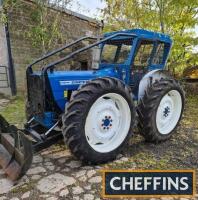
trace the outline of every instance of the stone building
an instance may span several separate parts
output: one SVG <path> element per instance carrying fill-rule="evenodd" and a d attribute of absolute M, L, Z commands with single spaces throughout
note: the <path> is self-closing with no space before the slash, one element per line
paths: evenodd
<path fill-rule="evenodd" d="M 34 60 L 42 55 L 42 49 L 38 47 L 35 47 L 26 34 L 28 30 L 32 27 L 34 27 L 35 23 L 31 15 L 32 11 L 34 10 L 36 5 L 34 1 L 28 0 L 18 0 L 19 5 L 8 11 L 8 24 L 6 25 L 0 21 L 0 66 L 6 66 L 4 67 L 0 67 L 0 80 L 5 80 L 0 82 L 0 93 L 11 94 L 16 94 L 15 90 L 20 91 L 25 91 L 25 70 L 28 64 L 29 64 Z M 61 12 L 62 21 L 61 24 L 61 32 L 63 40 L 54 46 L 59 47 L 72 41 L 80 37 L 87 35 L 99 35 L 101 30 L 101 24 L 100 22 L 88 17 L 69 10 L 68 9 L 60 10 L 56 8 L 49 7 L 52 16 L 56 14 L 57 12 Z M 65 64 L 66 68 L 70 68 L 74 63 L 70 62 L 69 64 Z M 82 69 L 86 62 L 87 61 L 82 59 L 81 65 Z M 8 83 L 5 81 L 7 76 L 4 72 L 7 72 L 8 78 Z M 80 59 L 86 56 L 82 54 L 81 58 L 77 57 Z M 1 8 L 2 11 L 2 5 Z"/>

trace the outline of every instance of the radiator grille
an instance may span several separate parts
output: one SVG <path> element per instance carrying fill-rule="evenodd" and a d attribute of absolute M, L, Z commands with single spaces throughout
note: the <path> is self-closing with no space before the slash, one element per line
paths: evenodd
<path fill-rule="evenodd" d="M 28 87 L 27 85 L 28 93 L 28 98 L 30 109 L 33 115 L 34 114 L 42 114 L 44 111 L 44 100 L 45 96 L 43 88 L 43 83 L 42 79 L 40 75 L 36 75 L 30 74 L 32 75 L 28 75 Z"/>

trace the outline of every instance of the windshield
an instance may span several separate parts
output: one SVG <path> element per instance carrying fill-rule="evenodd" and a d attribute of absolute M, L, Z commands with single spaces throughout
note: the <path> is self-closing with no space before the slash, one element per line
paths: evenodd
<path fill-rule="evenodd" d="M 104 64 L 113 64 L 111 63 L 118 64 L 122 64 L 126 62 L 129 56 L 130 50 L 131 52 L 132 43 L 132 39 L 128 40 L 114 41 L 112 41 L 104 44 L 101 55 L 101 63 Z"/>

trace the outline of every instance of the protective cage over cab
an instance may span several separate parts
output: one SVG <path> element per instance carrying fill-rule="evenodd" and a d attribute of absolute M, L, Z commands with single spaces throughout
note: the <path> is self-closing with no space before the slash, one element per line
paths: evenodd
<path fill-rule="evenodd" d="M 64 112 L 65 104 L 69 101 L 72 92 L 78 89 L 80 85 L 84 84 L 88 81 L 96 78 L 106 76 L 118 78 L 126 83 L 126 84 L 131 86 L 137 100 L 139 82 L 146 73 L 152 70 L 159 69 L 164 69 L 171 46 L 172 42 L 169 36 L 140 29 L 134 29 L 132 30 L 127 30 L 109 33 L 107 33 L 98 41 L 77 50 L 59 60 L 42 67 L 41 71 L 33 71 L 33 66 L 38 63 L 80 42 L 90 40 L 95 41 L 99 38 L 89 37 L 84 37 L 39 59 L 30 65 L 27 69 L 28 107 L 29 119 L 33 115 L 38 122 L 48 128 L 54 124 L 54 119 L 57 119 L 60 114 Z M 57 71 L 58 65 L 72 58 L 82 52 L 90 50 L 89 49 L 93 49 L 92 68 L 94 70 L 78 71 Z"/>

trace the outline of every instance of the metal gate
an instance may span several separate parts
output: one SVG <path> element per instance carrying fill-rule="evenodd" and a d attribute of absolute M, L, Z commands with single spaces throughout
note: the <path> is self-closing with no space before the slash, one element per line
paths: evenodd
<path fill-rule="evenodd" d="M 8 70 L 6 66 L 0 66 L 0 88 L 9 88 L 10 86 L 9 85 Z"/>

